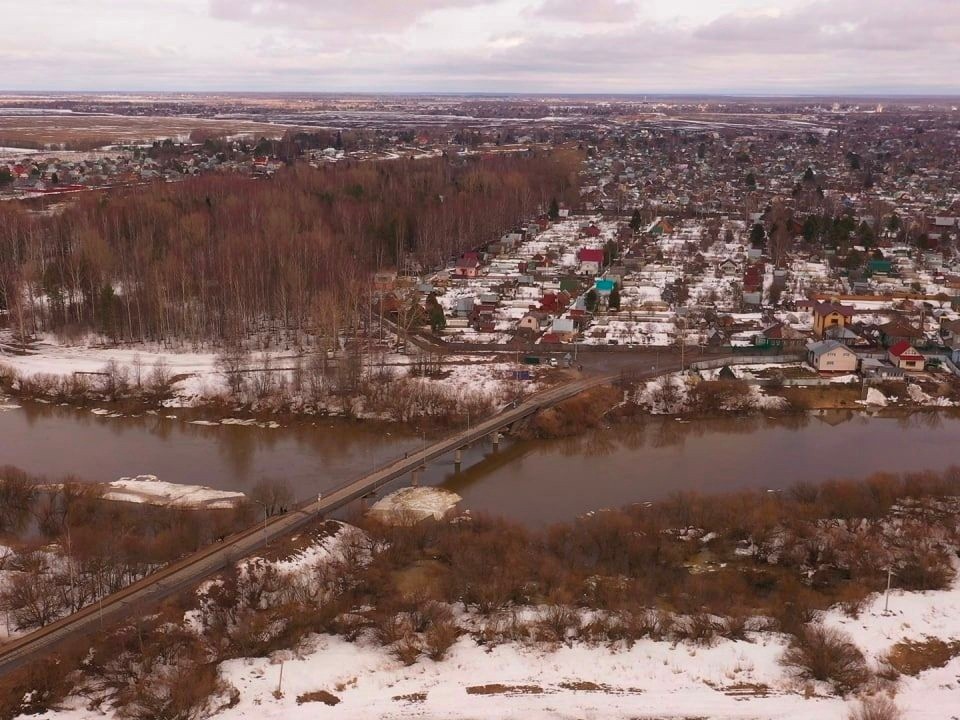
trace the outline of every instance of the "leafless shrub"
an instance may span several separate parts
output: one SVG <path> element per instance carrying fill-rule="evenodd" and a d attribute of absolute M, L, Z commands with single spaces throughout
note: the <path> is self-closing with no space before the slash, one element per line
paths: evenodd
<path fill-rule="evenodd" d="M 442 661 L 449 650 L 457 640 L 460 634 L 460 629 L 452 617 L 434 620 L 424 633 L 423 650 L 433 661 Z"/>
<path fill-rule="evenodd" d="M 110 359 L 102 369 L 102 373 L 99 377 L 100 381 L 100 391 L 110 400 L 114 401 L 128 395 L 129 391 L 129 373 L 127 369 L 119 364 L 115 359 Z"/>
<path fill-rule="evenodd" d="M 147 379 L 146 388 L 146 394 L 156 402 L 159 402 L 168 398 L 172 395 L 172 374 L 168 364 L 165 359 L 161 357 L 154 364 Z"/>
<path fill-rule="evenodd" d="M 244 372 L 249 365 L 250 354 L 239 342 L 226 347 L 216 356 L 215 363 L 218 370 L 223 374 L 228 388 L 234 400 L 239 400 L 246 385 L 246 376 Z"/>
<path fill-rule="evenodd" d="M 748 628 L 748 616 L 742 613 L 727 616 L 723 620 L 718 631 L 723 637 L 732 640 L 746 640 Z"/>
<path fill-rule="evenodd" d="M 391 647 L 391 652 L 399 661 L 408 666 L 414 664 L 422 653 L 422 649 L 415 635 L 408 635 L 397 642 Z"/>
<path fill-rule="evenodd" d="M 287 481 L 269 478 L 263 478 L 254 485 L 249 494 L 250 501 L 260 507 L 268 516 L 272 516 L 289 508 L 293 501 L 293 492 Z"/>
<path fill-rule="evenodd" d="M 563 605 L 550 605 L 540 611 L 535 627 L 537 640 L 555 643 L 564 643 L 580 631 L 580 617 L 574 610 Z"/>
<path fill-rule="evenodd" d="M 697 383 L 688 391 L 688 411 L 707 415 L 730 411 L 745 412 L 755 409 L 755 403 L 749 387 L 746 383 L 740 380 L 721 380 L 719 381 L 706 381 Z"/>
<path fill-rule="evenodd" d="M 869 672 L 863 655 L 849 636 L 842 632 L 819 624 L 814 624 L 806 627 L 802 633 L 796 637 L 790 648 L 784 654 L 782 662 L 786 665 L 795 669 L 802 678 L 830 683 L 838 693 L 847 694 L 862 686 L 869 679 Z"/>
<path fill-rule="evenodd" d="M 700 612 L 673 624 L 673 635 L 679 639 L 702 645 L 712 645 L 723 626 L 707 613 Z"/>
<path fill-rule="evenodd" d="M 889 697 L 882 696 L 873 697 L 861 699 L 857 705 L 851 709 L 847 716 L 848 720 L 900 720 L 902 714 L 899 710 L 896 705 Z"/>

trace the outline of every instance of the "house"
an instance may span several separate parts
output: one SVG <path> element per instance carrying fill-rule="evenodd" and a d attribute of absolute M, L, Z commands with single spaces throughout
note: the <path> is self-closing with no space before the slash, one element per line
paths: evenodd
<path fill-rule="evenodd" d="M 903 371 L 883 361 L 872 358 L 865 358 L 861 361 L 860 370 L 861 374 L 866 378 L 876 378 L 880 379 L 897 378 L 901 378 L 905 375 Z"/>
<path fill-rule="evenodd" d="M 555 336 L 560 341 L 568 341 L 573 339 L 576 335 L 577 331 L 574 318 L 565 317 L 567 318 L 558 318 L 553 321 L 550 330 L 550 335 Z"/>
<path fill-rule="evenodd" d="M 457 262 L 453 273 L 455 277 L 466 278 L 475 278 L 479 274 L 480 264 L 478 253 L 465 253 Z"/>
<path fill-rule="evenodd" d="M 524 315 L 518 322 L 518 329 L 539 332 L 547 323 L 549 318 L 545 313 L 533 311 Z"/>
<path fill-rule="evenodd" d="M 380 293 L 390 292 L 396 288 L 397 272 L 395 269 L 385 269 L 377 271 L 374 275 L 373 282 L 375 292 Z"/>
<path fill-rule="evenodd" d="M 757 336 L 755 344 L 762 346 L 789 349 L 798 349 L 802 348 L 806 345 L 808 338 L 806 334 L 782 323 L 776 323 L 767 327 Z"/>
<path fill-rule="evenodd" d="M 730 277 L 735 276 L 739 273 L 739 267 L 737 263 L 731 259 L 728 258 L 719 263 L 717 269 L 719 274 L 721 275 Z"/>
<path fill-rule="evenodd" d="M 540 308 L 542 312 L 557 314 L 561 313 L 570 304 L 570 295 L 562 291 L 558 293 L 552 292 L 545 292 L 540 302 Z"/>
<path fill-rule="evenodd" d="M 956 340 L 960 340 L 960 320 L 945 321 L 941 326 L 941 335 L 948 342 Z"/>
<path fill-rule="evenodd" d="M 477 298 L 470 296 L 456 298 L 455 311 L 456 317 L 470 317 L 473 313 Z"/>
<path fill-rule="evenodd" d="M 925 358 L 908 341 L 904 340 L 895 344 L 888 349 L 888 356 L 891 363 L 896 367 L 906 371 L 923 371 L 925 364 Z"/>
<path fill-rule="evenodd" d="M 872 347 L 872 343 L 866 338 L 857 332 L 851 327 L 843 327 L 836 326 L 825 329 L 824 339 L 836 340 L 851 348 L 867 348 Z"/>
<path fill-rule="evenodd" d="M 807 346 L 807 359 L 809 364 L 820 373 L 851 373 L 857 371 L 858 361 L 856 354 L 840 342 L 833 340 L 826 340 L 812 343 Z"/>
<path fill-rule="evenodd" d="M 827 329 L 833 327 L 845 327 L 851 322 L 854 312 L 852 308 L 838 303 L 828 302 L 819 302 L 814 305 L 812 309 L 814 321 L 814 334 L 818 337 L 823 338 Z"/>
<path fill-rule="evenodd" d="M 895 319 L 877 327 L 882 343 L 885 347 L 889 348 L 905 341 L 908 345 L 917 343 L 923 340 L 924 336 L 923 332 L 919 329 L 900 319 Z"/>
<path fill-rule="evenodd" d="M 616 287 L 616 282 L 612 279 L 603 278 L 605 279 L 596 279 L 594 287 L 597 293 L 602 296 L 609 296 Z"/>
<path fill-rule="evenodd" d="M 581 248 L 576 256 L 580 264 L 580 273 L 588 275 L 598 275 L 604 264 L 604 251 L 600 249 Z"/>

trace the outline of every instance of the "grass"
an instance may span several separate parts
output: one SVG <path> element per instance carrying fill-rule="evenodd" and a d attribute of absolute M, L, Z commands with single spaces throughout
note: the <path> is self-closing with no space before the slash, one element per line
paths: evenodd
<path fill-rule="evenodd" d="M 303 693 L 297 697 L 297 705 L 313 702 L 321 702 L 329 706 L 334 706 L 340 703 L 340 699 L 328 691 L 322 690 Z"/>
<path fill-rule="evenodd" d="M 471 695 L 528 694 L 543 694 L 544 690 L 540 686 L 532 685 L 508 685 L 497 683 L 485 684 L 487 685 L 469 686 L 466 688 L 466 692 Z"/>
<path fill-rule="evenodd" d="M 399 702 L 418 703 L 422 703 L 426 701 L 427 697 L 427 692 L 415 692 L 415 693 L 393 696 L 392 699 Z"/>
<path fill-rule="evenodd" d="M 884 660 L 901 675 L 915 676 L 929 669 L 944 667 L 952 659 L 960 655 L 960 640 L 945 641 L 938 638 L 929 638 L 922 641 L 901 641 L 894 646 Z"/>

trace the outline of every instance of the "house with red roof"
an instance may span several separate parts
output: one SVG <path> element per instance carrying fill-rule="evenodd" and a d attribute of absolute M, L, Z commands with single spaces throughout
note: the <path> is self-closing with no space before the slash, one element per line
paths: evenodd
<path fill-rule="evenodd" d="M 593 275 L 598 275 L 604 265 L 604 253 L 603 249 L 595 249 L 583 248 L 578 251 L 577 258 L 580 264 L 580 271 L 582 274 Z"/>
<path fill-rule="evenodd" d="M 925 366 L 925 357 L 920 353 L 907 341 L 903 340 L 895 344 L 888 349 L 888 356 L 891 363 L 896 367 L 905 371 L 922 371 Z"/>
<path fill-rule="evenodd" d="M 481 265 L 479 255 L 474 252 L 470 252 L 464 254 L 457 262 L 453 273 L 455 277 L 466 278 L 473 278 L 477 276 Z"/>

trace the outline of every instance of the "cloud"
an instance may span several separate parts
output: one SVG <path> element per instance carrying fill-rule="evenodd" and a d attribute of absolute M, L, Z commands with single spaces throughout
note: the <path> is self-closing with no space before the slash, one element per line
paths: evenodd
<path fill-rule="evenodd" d="M 860 50 L 869 51 L 923 52 L 938 43 L 948 43 L 955 48 L 960 32 L 960 3 L 953 0 L 914 0 L 908 3 L 897 0 L 818 0 L 786 12 L 735 12 L 720 17 L 696 29 L 692 37 L 707 44 L 708 49 L 760 53 L 798 53 Z"/>
<path fill-rule="evenodd" d="M 409 26 L 424 16 L 436 11 L 482 5 L 491 0 L 333 0 L 329 2 L 325 0 L 209 0 L 210 15 L 216 19 L 284 26 L 301 29 L 352 33 L 356 31 L 383 33 L 396 32 Z"/>
<path fill-rule="evenodd" d="M 530 12 L 535 17 L 555 20 L 584 23 L 618 23 L 629 22 L 637 18 L 638 8 L 633 0 L 547 0 Z"/>
<path fill-rule="evenodd" d="M 71 0 L 52 16 L 42 3 L 0 0 L 0 9 L 16 15 L 19 28 L 0 45 L 0 89 L 154 89 L 438 91 L 533 92 L 768 92 L 772 93 L 871 92 L 960 92 L 960 0 L 716 0 L 707 7 L 688 0 L 439 0 L 213 0 L 201 5 L 192 0 Z"/>

